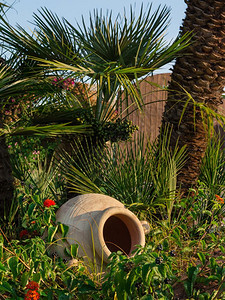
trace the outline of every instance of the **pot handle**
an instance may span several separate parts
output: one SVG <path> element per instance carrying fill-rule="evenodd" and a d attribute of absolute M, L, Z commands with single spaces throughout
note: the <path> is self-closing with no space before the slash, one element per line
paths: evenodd
<path fill-rule="evenodd" d="M 150 232 L 150 226 L 149 222 L 145 221 L 140 221 L 141 224 L 143 228 L 145 236 L 146 235 Z"/>

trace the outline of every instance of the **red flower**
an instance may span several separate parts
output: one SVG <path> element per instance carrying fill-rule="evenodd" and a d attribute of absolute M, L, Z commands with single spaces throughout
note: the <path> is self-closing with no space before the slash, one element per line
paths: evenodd
<path fill-rule="evenodd" d="M 28 290 L 25 296 L 24 300 L 38 300 L 40 298 L 40 294 L 35 290 Z"/>
<path fill-rule="evenodd" d="M 50 199 L 46 199 L 43 204 L 44 204 L 45 207 L 48 207 L 56 205 L 55 201 Z"/>
<path fill-rule="evenodd" d="M 39 284 L 38 283 L 34 281 L 30 281 L 26 286 L 26 289 L 33 290 L 38 290 L 39 288 Z"/>
<path fill-rule="evenodd" d="M 216 199 L 219 203 L 224 204 L 224 199 L 219 196 L 220 195 L 215 195 Z"/>
<path fill-rule="evenodd" d="M 28 235 L 30 233 L 25 229 L 26 230 L 22 230 L 19 235 L 20 238 L 24 238 L 23 237 Z"/>

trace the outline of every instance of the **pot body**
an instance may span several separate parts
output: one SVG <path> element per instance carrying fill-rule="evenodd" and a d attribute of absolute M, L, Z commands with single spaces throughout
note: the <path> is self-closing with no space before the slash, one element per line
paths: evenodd
<path fill-rule="evenodd" d="M 100 194 L 84 194 L 71 199 L 60 207 L 56 214 L 56 221 L 68 226 L 69 228 L 66 238 L 66 242 L 62 242 L 60 238 L 58 242 L 53 247 L 55 252 L 61 257 L 65 257 L 65 247 L 69 247 L 73 244 L 79 244 L 78 255 L 83 257 L 85 261 L 96 264 L 100 266 L 103 264 L 108 262 L 109 255 L 113 252 L 121 251 L 129 257 L 137 245 L 145 246 L 145 237 L 144 230 L 140 221 L 132 212 L 125 208 L 122 203 L 111 197 Z"/>

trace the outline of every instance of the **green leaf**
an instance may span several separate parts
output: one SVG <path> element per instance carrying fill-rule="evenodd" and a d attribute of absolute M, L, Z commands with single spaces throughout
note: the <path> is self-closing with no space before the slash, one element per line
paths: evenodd
<path fill-rule="evenodd" d="M 62 238 L 65 238 L 68 232 L 69 228 L 70 227 L 66 225 L 61 223 L 58 223 L 61 234 L 62 234 Z"/>
<path fill-rule="evenodd" d="M 195 281 L 196 281 L 197 275 L 199 271 L 199 267 L 192 266 L 188 268 L 188 280 L 184 282 L 184 284 L 185 290 L 188 296 L 191 297 L 193 293 L 193 289 Z"/>
<path fill-rule="evenodd" d="M 205 264 L 206 259 L 205 255 L 201 252 L 199 253 L 197 253 L 197 254 L 203 265 Z"/>
<path fill-rule="evenodd" d="M 216 281 L 220 282 L 220 276 L 213 275 L 209 275 L 211 276 L 208 276 L 208 280 L 211 281 Z"/>
<path fill-rule="evenodd" d="M 198 295 L 198 300 L 200 300 L 211 299 L 208 297 L 210 297 L 209 293 L 206 293 Z M 206 299 L 206 297 L 207 297 L 207 298 Z"/>
<path fill-rule="evenodd" d="M 71 257 L 71 251 L 66 247 L 64 250 L 64 254 L 67 256 Z"/>
<path fill-rule="evenodd" d="M 41 278 L 41 274 L 39 273 L 33 273 L 33 281 L 34 281 L 38 283 L 40 282 Z"/>
<path fill-rule="evenodd" d="M 196 279 L 199 269 L 199 268 L 198 266 L 194 267 L 196 266 L 191 266 L 193 267 L 189 267 L 188 270 L 188 279 L 192 282 L 194 283 Z"/>
<path fill-rule="evenodd" d="M 215 259 L 216 258 L 212 257 L 210 259 L 210 266 L 211 268 L 215 268 L 217 264 Z"/>
<path fill-rule="evenodd" d="M 136 267 L 138 268 L 133 269 L 128 276 L 128 277 L 125 284 L 126 284 L 126 288 L 125 289 L 128 294 L 133 294 L 133 293 L 135 289 L 135 284 L 137 281 L 139 277 L 140 271 L 140 267 Z"/>
<path fill-rule="evenodd" d="M 190 247 L 184 247 L 182 250 L 183 254 L 184 253 L 192 252 L 194 250 Z"/>
<path fill-rule="evenodd" d="M 79 246 L 78 244 L 72 244 L 70 248 L 70 253 L 72 258 L 76 258 L 78 254 L 78 250 Z"/>
<path fill-rule="evenodd" d="M 0 291 L 7 291 L 7 292 L 15 294 L 15 293 L 11 285 L 7 282 L 3 281 L 1 285 L 0 286 Z"/>
<path fill-rule="evenodd" d="M 7 270 L 5 266 L 0 262 L 0 271 L 6 271 Z"/>
<path fill-rule="evenodd" d="M 47 240 L 50 244 L 52 242 L 55 235 L 58 229 L 58 225 L 56 226 L 50 225 L 48 228 L 48 236 Z"/>
<path fill-rule="evenodd" d="M 199 242 L 195 240 L 193 242 L 192 240 L 189 244 L 189 247 L 191 247 L 197 244 Z"/>
<path fill-rule="evenodd" d="M 52 216 L 50 212 L 49 214 L 49 210 L 46 209 L 44 212 L 44 218 L 45 222 L 47 225 L 51 224 L 51 218 Z"/>
<path fill-rule="evenodd" d="M 63 300 L 68 300 L 72 298 L 70 296 L 65 294 L 67 292 L 63 291 L 57 291 L 57 294 L 58 298 L 56 299 Z"/>
<path fill-rule="evenodd" d="M 33 195 L 33 197 L 34 203 L 39 204 L 42 206 L 43 204 L 41 200 L 39 195 Z"/>
<path fill-rule="evenodd" d="M 222 253 L 225 253 L 225 249 L 221 244 L 219 247 Z"/>
<path fill-rule="evenodd" d="M 115 275 L 115 282 L 117 294 L 118 300 L 127 299 L 126 282 L 126 273 L 122 272 L 117 272 Z"/>
<path fill-rule="evenodd" d="M 92 280 L 86 280 L 80 285 L 79 289 L 79 293 L 81 294 L 85 294 L 94 293 L 92 292 L 96 291 L 95 285 Z"/>
<path fill-rule="evenodd" d="M 163 243 L 163 249 L 166 251 L 168 251 L 169 247 L 169 244 L 167 240 L 164 240 Z"/>
<path fill-rule="evenodd" d="M 158 264 L 158 269 L 162 277 L 166 277 L 166 269 L 165 264 L 160 264 L 159 266 Z"/>
<path fill-rule="evenodd" d="M 201 242 L 203 250 L 207 249 L 206 248 L 206 244 L 205 240 L 201 240 Z"/>
<path fill-rule="evenodd" d="M 49 300 L 55 299 L 53 297 L 53 291 L 48 291 L 47 296 L 46 294 L 42 296 L 45 296 L 46 298 L 44 299 Z"/>
<path fill-rule="evenodd" d="M 18 275 L 18 257 L 14 256 L 8 259 L 8 264 L 11 271 L 13 275 L 13 278 L 16 279 Z"/>
<path fill-rule="evenodd" d="M 202 214 L 205 214 L 209 216 L 212 216 L 212 212 L 208 210 L 204 210 L 203 209 Z"/>
<path fill-rule="evenodd" d="M 29 218 L 30 218 L 36 206 L 36 204 L 35 203 L 31 203 L 28 208 L 28 214 Z"/>
<path fill-rule="evenodd" d="M 172 234 L 172 238 L 173 237 L 175 242 L 176 242 L 179 247 L 182 247 L 182 244 L 180 240 L 180 232 L 178 228 L 175 228 L 175 229 Z"/>
<path fill-rule="evenodd" d="M 143 280 L 146 284 L 148 286 L 150 285 L 152 277 L 153 277 L 154 271 L 152 269 L 153 265 L 152 267 L 152 264 L 145 264 L 142 268 L 142 278 Z"/>
<path fill-rule="evenodd" d="M 140 300 L 154 300 L 153 296 L 151 295 L 146 295 L 142 297 L 141 296 Z"/>
<path fill-rule="evenodd" d="M 24 272 L 21 277 L 21 284 L 23 288 L 27 285 L 30 275 L 29 272 Z"/>
<path fill-rule="evenodd" d="M 41 136 L 48 136 L 52 137 L 57 136 L 63 134 L 85 133 L 89 132 L 90 134 L 90 125 L 78 125 L 70 126 L 67 124 L 54 124 L 56 125 L 36 126 L 32 126 L 24 128 L 25 127 L 18 127 L 11 131 L 10 132 L 8 126 L 6 131 L 6 129 L 0 129 L 1 134 L 8 134 L 14 136 L 20 135 L 29 136 L 36 136 L 34 135 Z"/>

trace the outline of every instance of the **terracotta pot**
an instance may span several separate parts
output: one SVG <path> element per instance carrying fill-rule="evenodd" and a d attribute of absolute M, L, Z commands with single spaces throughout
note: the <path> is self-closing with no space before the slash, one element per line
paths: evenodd
<path fill-rule="evenodd" d="M 72 244 L 78 244 L 79 246 L 78 255 L 84 257 L 85 260 L 91 261 L 97 263 L 97 265 L 108 262 L 108 258 L 111 252 L 121 251 L 127 255 L 130 256 L 136 245 L 145 245 L 145 232 L 143 226 L 147 227 L 145 222 L 142 227 L 142 225 L 138 218 L 130 211 L 124 207 L 122 203 L 111 197 L 99 194 L 84 194 L 71 199 L 60 207 L 56 214 L 56 221 L 69 226 L 69 230 L 66 237 L 66 242 L 64 242 L 60 239 L 53 247 L 52 251 L 55 251 L 60 257 L 65 257 L 65 247 L 68 247 Z"/>

